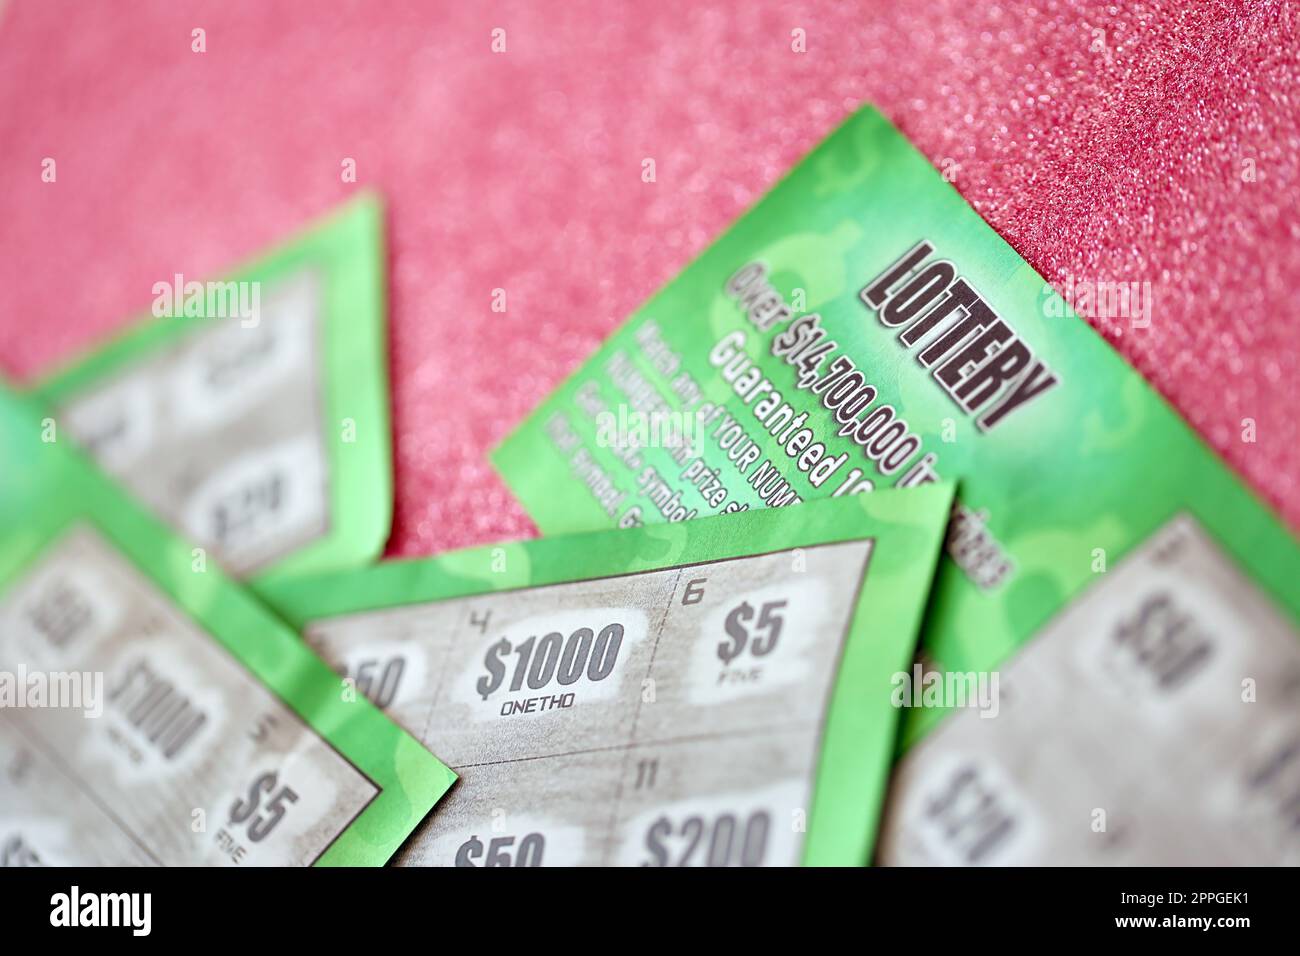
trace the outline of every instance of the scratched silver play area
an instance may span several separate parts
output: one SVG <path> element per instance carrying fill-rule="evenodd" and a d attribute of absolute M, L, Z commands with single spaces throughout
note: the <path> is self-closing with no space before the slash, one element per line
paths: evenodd
<path fill-rule="evenodd" d="M 65 402 L 57 411 L 73 435 L 105 469 L 189 539 L 211 550 L 218 563 L 237 576 L 251 573 L 325 535 L 329 524 L 328 464 L 321 428 L 321 391 L 318 374 L 322 317 L 319 278 L 306 270 L 270 288 L 254 325 L 235 320 L 214 321 L 110 375 Z"/>
<path fill-rule="evenodd" d="M 594 580 L 494 593 L 314 621 L 305 630 L 311 645 L 461 775 L 461 781 L 396 858 L 401 865 L 789 865 L 799 862 L 827 702 L 872 546 L 865 540 Z"/>
<path fill-rule="evenodd" d="M 313 863 L 378 793 L 376 786 L 312 730 L 223 647 L 197 627 L 95 531 L 85 526 L 70 530 L 0 597 L 0 670 L 24 675 L 27 700 L 0 709 L 0 865 L 304 865 Z M 77 699 L 34 696 L 40 681 L 67 689 L 73 673 L 82 678 Z M 196 574 L 193 586 L 203 588 L 204 577 Z M 92 692 L 97 674 L 102 693 Z"/>
<path fill-rule="evenodd" d="M 879 853 L 885 864 L 1290 865 L 1300 864 L 1300 635 L 1194 520 L 1184 515 L 1172 520 L 1048 625 L 1002 672 L 1002 702 L 998 718 L 984 721 L 973 710 L 955 714 L 910 752 L 893 779 Z"/>

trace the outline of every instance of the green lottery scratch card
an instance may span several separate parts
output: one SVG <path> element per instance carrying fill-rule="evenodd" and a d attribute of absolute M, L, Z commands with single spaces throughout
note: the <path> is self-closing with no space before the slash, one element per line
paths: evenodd
<path fill-rule="evenodd" d="M 0 389 L 0 774 L 0 854 L 11 864 L 94 865 L 383 865 L 452 783 L 455 775 L 367 701 L 341 693 L 337 677 L 285 626 L 131 499 L 58 435 L 56 423 L 36 403 Z"/>
<path fill-rule="evenodd" d="M 900 714 L 891 701 L 893 676 L 908 667 L 951 505 L 952 485 L 935 486 L 696 522 L 549 538 L 280 582 L 267 597 L 324 658 L 451 765 L 463 779 L 396 859 L 399 864 L 459 866 L 864 864 L 870 860 Z"/>
<path fill-rule="evenodd" d="M 206 549 L 230 573 L 262 579 L 276 574 L 361 565 L 375 558 L 387 537 L 391 518 L 391 472 L 384 325 L 384 263 L 381 208 L 375 198 L 363 197 L 271 255 L 222 281 L 198 283 L 178 274 L 154 285 L 154 318 L 40 386 L 61 427 L 83 444 L 99 464 L 184 535 Z"/>
<path fill-rule="evenodd" d="M 1300 865 L 1297 793 L 1300 789 L 1300 641 L 1293 625 L 1224 554 L 1195 521 L 1184 514 L 1173 519 L 1088 588 L 1001 669 L 998 719 L 988 720 L 974 710 L 958 711 L 907 752 L 895 771 L 878 860 L 890 865 Z"/>
<path fill-rule="evenodd" d="M 865 108 L 845 122 L 735 225 L 643 307 L 495 451 L 494 462 L 544 533 L 668 521 L 960 478 L 960 495 L 922 636 L 924 654 L 933 668 L 956 673 L 986 672 L 1041 630 L 1078 595 L 1180 514 L 1188 517 L 1293 620 L 1300 614 L 1300 549 L 1273 517 L 1179 418 L 960 197 L 877 111 Z M 931 707 L 911 713 L 905 735 L 912 741 L 944 711 Z"/>

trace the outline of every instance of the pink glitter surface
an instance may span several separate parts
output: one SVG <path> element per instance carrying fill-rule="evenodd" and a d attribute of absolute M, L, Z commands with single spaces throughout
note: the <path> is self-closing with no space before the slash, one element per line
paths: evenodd
<path fill-rule="evenodd" d="M 1295 291 L 1300 285 L 1300 42 L 1300 10 L 1284 2 L 762 3 L 312 3 L 69 2 L 13 0 L 0 13 L 0 369 L 20 379 L 38 375 L 146 310 L 159 277 L 217 275 L 293 232 L 364 185 L 388 201 L 397 517 L 388 553 L 410 555 L 533 533 L 532 525 L 487 463 L 486 452 L 635 308 L 693 257 L 860 102 L 876 102 L 1034 267 L 1060 288 L 1073 279 L 1152 283 L 1152 328 L 1133 331 L 1126 318 L 1093 320 L 1103 334 L 1294 527 L 1300 527 L 1300 426 L 1291 402 L 1300 367 Z M 57 183 L 41 182 L 42 158 L 57 159 Z M 358 185 L 341 182 L 341 162 L 356 159 Z M 643 158 L 656 159 L 657 183 L 641 182 Z M 206 30 L 206 53 L 191 52 L 191 30 Z M 505 29 L 507 53 L 491 52 L 492 30 Z M 507 291 L 507 313 L 490 310 L 496 288 Z M 1242 442 L 1245 418 L 1256 421 L 1257 442 Z M 793 30 L 806 31 L 806 53 L 792 51 Z"/>

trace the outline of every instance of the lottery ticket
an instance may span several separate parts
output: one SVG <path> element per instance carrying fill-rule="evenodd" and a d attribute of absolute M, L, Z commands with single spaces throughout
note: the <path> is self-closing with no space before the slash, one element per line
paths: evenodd
<path fill-rule="evenodd" d="M 376 557 L 387 537 L 391 518 L 391 474 L 384 322 L 384 263 L 381 208 L 373 198 L 363 197 L 279 250 L 223 281 L 199 282 L 178 274 L 154 285 L 153 318 L 43 383 L 38 389 L 66 433 L 81 443 L 97 462 L 191 541 L 205 548 L 232 575 L 261 578 L 316 569 L 358 566 Z"/>
<path fill-rule="evenodd" d="M 335 675 L 303 646 L 295 634 L 205 558 L 203 550 L 177 537 L 89 462 L 58 429 L 58 420 L 34 401 L 0 390 L 0 656 L 0 865 L 243 865 L 384 864 L 454 780 L 452 772 L 366 700 L 343 692 Z"/>
<path fill-rule="evenodd" d="M 952 674 L 987 674 L 1176 515 L 1185 514 L 1293 621 L 1300 619 L 1300 551 L 1294 539 L 1148 384 L 1093 331 L 1080 315 L 1119 319 L 1134 336 L 1160 334 L 1159 288 L 1142 277 L 1071 276 L 1059 295 L 998 236 L 883 116 L 868 107 L 853 115 L 699 257 L 642 307 L 496 450 L 493 461 L 544 533 L 666 522 L 957 479 L 961 486 L 921 641 L 926 668 Z M 917 739 L 952 707 L 942 702 L 907 710 L 904 747 Z M 1241 441 L 1256 441 L 1254 422 L 1242 421 Z"/>
<path fill-rule="evenodd" d="M 1300 865 L 1300 632 L 1189 515 L 1174 518 L 1071 604 L 1002 669 L 998 719 L 985 721 L 974 710 L 955 713 L 907 754 L 893 778 L 880 852 L 880 862 L 896 865 Z"/>
<path fill-rule="evenodd" d="M 864 864 L 869 861 L 901 712 L 890 702 L 891 680 L 908 666 L 951 504 L 952 485 L 935 486 L 702 521 L 543 539 L 282 582 L 266 596 L 348 683 L 371 698 L 451 765 L 462 781 L 398 856 L 399 864 L 460 866 Z"/>

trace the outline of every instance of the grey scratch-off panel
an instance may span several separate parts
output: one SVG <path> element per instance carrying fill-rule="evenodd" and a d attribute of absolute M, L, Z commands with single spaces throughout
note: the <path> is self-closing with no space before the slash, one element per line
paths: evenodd
<path fill-rule="evenodd" d="M 397 857 L 402 865 L 786 865 L 799 862 L 826 706 L 872 545 L 865 540 L 665 570 L 498 593 L 319 620 L 305 629 L 312 645 L 462 776 L 460 783 Z"/>
<path fill-rule="evenodd" d="M 1300 635 L 1190 516 L 1179 516 L 1156 533 L 1039 633 L 1001 673 L 1002 702 L 998 717 L 984 720 L 973 710 L 952 715 L 908 755 L 893 779 L 879 854 L 883 864 L 1092 864 L 1229 865 L 1300 863 Z"/>
<path fill-rule="evenodd" d="M 312 863 L 376 795 L 377 787 L 318 735 L 220 645 L 200 629 L 92 529 L 83 526 L 68 532 L 0 597 L 0 669 L 18 675 L 102 675 L 101 714 L 88 707 L 0 707 L 0 856 L 5 862 L 68 865 L 198 864 L 303 865 Z"/>
<path fill-rule="evenodd" d="M 105 469 L 189 539 L 212 550 L 213 555 L 230 573 L 246 575 L 322 537 L 329 529 L 328 463 L 322 433 L 321 389 L 318 381 L 322 330 L 320 279 L 306 270 L 268 289 L 257 325 L 246 326 L 238 317 L 205 319 L 205 325 L 171 345 L 136 360 L 63 403 L 59 411 L 72 434 Z"/>

